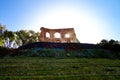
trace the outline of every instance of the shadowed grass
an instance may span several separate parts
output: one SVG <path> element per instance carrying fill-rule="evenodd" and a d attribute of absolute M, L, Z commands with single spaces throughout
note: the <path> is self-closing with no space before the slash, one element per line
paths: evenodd
<path fill-rule="evenodd" d="M 96 59 L 78 58 L 67 58 L 61 59 L 55 58 L 51 58 L 33 57 L 11 57 L 13 58 L 8 58 L 0 59 L 0 80 L 34 80 L 32 79 L 41 80 L 76 80 L 119 80 L 120 78 L 120 60 L 116 59 L 112 60 L 113 59 Z"/>

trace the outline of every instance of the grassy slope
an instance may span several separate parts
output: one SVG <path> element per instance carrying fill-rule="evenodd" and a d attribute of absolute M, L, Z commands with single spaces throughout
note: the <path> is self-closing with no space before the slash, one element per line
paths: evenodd
<path fill-rule="evenodd" d="M 0 59 L 0 80 L 34 80 L 34 79 L 37 80 L 72 80 L 119 80 L 120 78 L 120 60 L 100 59 L 96 59 L 78 58 L 69 58 L 63 59 L 49 58 L 31 57 L 12 57 L 14 58 L 10 58 Z"/>

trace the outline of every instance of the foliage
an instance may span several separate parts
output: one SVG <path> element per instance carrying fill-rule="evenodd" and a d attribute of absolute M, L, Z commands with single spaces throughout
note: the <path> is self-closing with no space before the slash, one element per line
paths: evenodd
<path fill-rule="evenodd" d="M 0 47 L 0 57 L 4 57 L 8 55 L 9 53 L 10 55 L 10 50 L 9 49 L 4 47 Z"/>
<path fill-rule="evenodd" d="M 4 37 L 6 38 L 9 37 L 10 41 L 13 41 L 15 38 L 15 33 L 11 31 L 7 31 L 7 29 L 4 33 Z"/>
<path fill-rule="evenodd" d="M 4 46 L 4 39 L 5 41 L 4 35 L 4 31 L 6 31 L 6 26 L 1 24 L 0 25 L 0 46 Z"/>
<path fill-rule="evenodd" d="M 5 28 L 7 27 L 1 24 L 0 25 L 0 46 L 4 46 L 4 45 L 6 38 L 9 38 L 11 43 L 12 42 L 14 42 L 12 41 L 16 42 L 17 45 L 20 46 L 31 43 L 39 41 L 38 40 L 39 33 L 38 32 L 34 32 L 33 30 L 26 31 L 28 30 L 22 30 L 14 32 L 13 31 L 9 31 Z"/>
<path fill-rule="evenodd" d="M 66 56 L 66 52 L 62 49 L 51 49 L 37 48 L 31 48 L 33 49 L 29 49 L 21 50 L 19 51 L 17 57 L 18 55 L 21 56 L 28 56 L 33 57 L 37 56 L 44 57 L 52 57 L 61 58 L 65 58 Z"/>
<path fill-rule="evenodd" d="M 108 45 L 106 44 L 112 45 L 119 44 L 119 41 L 116 40 L 116 41 L 112 39 L 108 41 L 109 40 L 104 39 L 100 41 L 102 42 L 98 43 L 101 45 Z"/>
<path fill-rule="evenodd" d="M 26 31 L 28 30 L 19 30 L 21 31 L 17 31 L 16 33 L 19 37 L 19 39 L 21 39 L 23 43 L 23 45 L 29 44 L 35 42 L 39 41 L 38 40 L 38 37 L 39 33 L 38 32 L 34 32 L 33 30 Z"/>
<path fill-rule="evenodd" d="M 0 46 L 4 46 L 4 36 L 2 35 L 0 35 Z"/>
<path fill-rule="evenodd" d="M 116 59 L 120 59 L 120 53 L 111 51 L 110 50 L 98 49 L 84 49 L 66 52 L 64 49 L 57 49 L 43 48 L 32 48 L 30 49 L 21 49 L 23 50 L 15 49 L 9 49 L 9 56 L 22 56 L 35 57 L 39 57 L 37 56 L 42 57 L 48 57 L 61 58 L 65 58 L 69 57 L 74 58 L 79 58 L 77 57 L 82 58 L 103 58 Z"/>
<path fill-rule="evenodd" d="M 108 41 L 104 39 L 102 40 L 101 41 L 98 45 L 100 45 L 103 49 L 107 49 L 113 51 L 120 52 L 120 45 L 119 41 L 116 40 L 116 41 L 112 39 Z"/>

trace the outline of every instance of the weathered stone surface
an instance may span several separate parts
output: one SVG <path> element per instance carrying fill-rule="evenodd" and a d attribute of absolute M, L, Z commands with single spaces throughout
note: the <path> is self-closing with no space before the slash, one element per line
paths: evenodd
<path fill-rule="evenodd" d="M 77 40 L 76 35 L 74 31 L 74 28 L 70 28 L 56 29 L 50 29 L 42 27 L 40 29 L 41 31 L 39 39 L 40 42 L 54 42 L 67 43 L 79 43 L 78 38 Z"/>

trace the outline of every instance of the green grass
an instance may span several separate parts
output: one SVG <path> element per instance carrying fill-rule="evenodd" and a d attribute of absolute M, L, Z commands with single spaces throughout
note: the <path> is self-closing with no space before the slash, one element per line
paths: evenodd
<path fill-rule="evenodd" d="M 34 57 L 11 57 L 13 58 L 8 58 L 0 59 L 0 80 L 120 80 L 120 60 L 116 59 L 98 59 L 80 58 L 66 58 L 62 59 L 58 58 L 52 58 Z"/>

